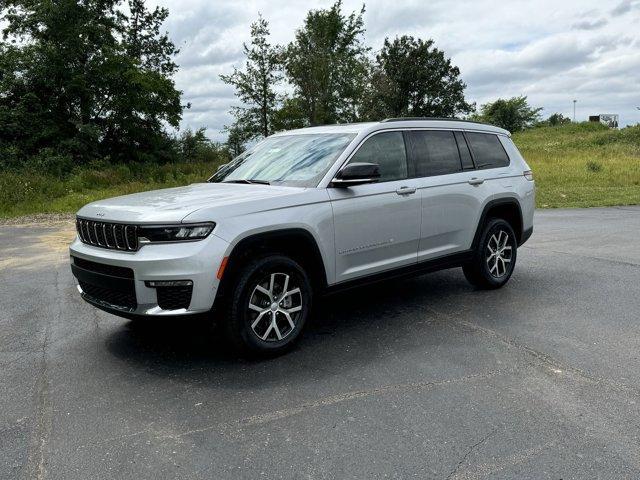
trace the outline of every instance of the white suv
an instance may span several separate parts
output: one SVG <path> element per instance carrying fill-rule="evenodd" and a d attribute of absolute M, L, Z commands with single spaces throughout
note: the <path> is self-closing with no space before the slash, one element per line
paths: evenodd
<path fill-rule="evenodd" d="M 72 267 L 82 297 L 96 307 L 127 318 L 191 315 L 214 312 L 231 342 L 252 353 L 279 353 L 291 347 L 301 334 L 318 294 L 390 277 L 461 266 L 467 279 L 478 288 L 499 288 L 507 282 L 515 267 L 516 249 L 528 239 L 533 231 L 534 191 L 533 174 L 504 129 L 458 120 L 420 119 L 391 119 L 380 122 L 307 128 L 272 135 L 219 169 L 206 183 L 123 196 L 88 204 L 77 213 L 78 236 L 70 248 Z"/>

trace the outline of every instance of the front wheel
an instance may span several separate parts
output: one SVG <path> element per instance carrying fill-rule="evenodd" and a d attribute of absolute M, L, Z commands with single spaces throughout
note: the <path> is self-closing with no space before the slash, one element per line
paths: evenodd
<path fill-rule="evenodd" d="M 517 241 L 512 227 L 505 221 L 501 219 L 491 219 L 486 224 L 481 235 L 472 261 L 463 266 L 464 275 L 471 284 L 479 288 L 488 289 L 494 289 L 502 287 L 509 279 L 515 267 L 517 252 Z"/>
<path fill-rule="evenodd" d="M 239 274 L 227 311 L 227 316 L 223 320 L 227 338 L 237 347 L 246 353 L 258 355 L 278 355 L 290 349 L 300 337 L 311 310 L 312 290 L 307 274 L 301 266 L 290 258 L 279 255 L 269 255 L 247 262 Z"/>

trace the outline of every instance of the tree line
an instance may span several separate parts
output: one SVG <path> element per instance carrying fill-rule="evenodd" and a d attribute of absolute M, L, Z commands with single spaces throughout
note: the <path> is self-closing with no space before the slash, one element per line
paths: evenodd
<path fill-rule="evenodd" d="M 228 146 L 233 153 L 239 153 L 247 142 L 281 130 L 326 124 L 379 120 L 391 117 L 458 117 L 493 124 L 514 132 L 539 125 L 559 125 L 571 121 L 557 113 L 542 122 L 540 108 L 530 107 L 526 96 L 498 100 L 479 106 L 465 99 L 466 84 L 461 80 L 459 68 L 437 47 L 432 39 L 425 40 L 406 35 L 385 39 L 381 48 L 374 55 L 364 41 L 365 28 L 363 18 L 365 8 L 346 15 L 342 10 L 342 1 L 338 0 L 329 8 L 309 11 L 301 27 L 296 31 L 294 40 L 286 45 L 274 45 L 269 42 L 269 23 L 261 14 L 251 26 L 251 41 L 244 45 L 245 64 L 242 69 L 235 68 L 231 74 L 221 75 L 221 79 L 234 87 L 241 104 L 232 107 L 233 123 L 225 128 L 229 136 Z"/>
<path fill-rule="evenodd" d="M 229 138 L 224 145 L 208 140 L 204 128 L 175 134 L 187 105 L 172 79 L 179 68 L 174 60 L 178 50 L 161 27 L 170 12 L 165 8 L 148 9 L 144 0 L 1 0 L 0 23 L 3 27 L 0 48 L 0 168 L 34 167 L 63 174 L 73 168 L 97 160 L 115 163 L 219 160 L 241 152 L 248 142 L 281 130 L 324 124 L 377 120 L 389 117 L 425 116 L 474 118 L 517 131 L 539 123 L 541 109 L 529 107 L 526 97 L 500 100 L 479 107 L 467 100 L 459 68 L 431 41 L 405 35 L 386 39 L 375 53 L 365 42 L 364 8 L 345 14 L 340 0 L 328 8 L 309 11 L 290 44 L 272 45 L 267 20 L 261 16 L 251 25 L 250 42 L 244 45 L 245 64 L 220 78 L 235 88 L 239 104 L 232 108 L 233 123 L 224 128 Z"/>
<path fill-rule="evenodd" d="M 338 0 L 329 8 L 309 11 L 301 28 L 296 30 L 294 40 L 286 45 L 272 45 L 269 41 L 269 24 L 261 15 L 251 26 L 251 42 L 243 46 L 246 61 L 243 69 L 236 69 L 230 74 L 221 76 L 223 81 L 234 86 L 241 105 L 232 107 L 233 124 L 226 127 L 234 150 L 238 150 L 245 142 L 280 130 L 326 124 L 377 120 L 388 117 L 425 116 L 450 117 L 470 114 L 476 108 L 463 96 L 466 85 L 460 78 L 460 71 L 432 41 L 406 36 L 385 39 L 381 49 L 374 56 L 364 42 L 364 8 L 346 15 L 342 10 L 342 1 Z"/>
<path fill-rule="evenodd" d="M 164 8 L 147 9 L 144 0 L 3 0 L 0 4 L 0 22 L 3 26 L 0 48 L 0 167 L 9 168 L 25 166 L 62 172 L 94 160 L 104 160 L 115 163 L 152 161 L 167 162 L 186 158 L 207 159 L 224 154 L 221 147 L 209 141 L 202 130 L 174 135 L 167 134 L 168 127 L 177 129 L 186 105 L 182 101 L 182 92 L 177 89 L 173 77 L 179 67 L 173 60 L 178 50 L 161 28 L 169 12 Z"/>

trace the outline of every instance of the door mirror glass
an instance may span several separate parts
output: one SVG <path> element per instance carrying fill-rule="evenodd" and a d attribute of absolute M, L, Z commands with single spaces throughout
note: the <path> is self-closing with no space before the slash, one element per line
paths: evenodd
<path fill-rule="evenodd" d="M 379 165 L 375 163 L 354 162 L 347 165 L 338 173 L 332 183 L 332 186 L 337 187 L 346 187 L 377 182 L 380 177 Z"/>

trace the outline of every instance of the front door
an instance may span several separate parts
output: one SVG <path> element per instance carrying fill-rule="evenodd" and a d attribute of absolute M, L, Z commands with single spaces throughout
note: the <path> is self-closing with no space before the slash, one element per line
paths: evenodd
<path fill-rule="evenodd" d="M 378 182 L 344 188 L 329 188 L 334 216 L 336 255 L 336 282 L 345 281 L 416 263 L 420 226 L 420 211 L 421 199 L 414 179 L 408 179 L 408 166 L 403 132 L 398 131 L 376 133 L 364 141 L 349 161 L 375 163 L 379 165 L 381 177 Z"/>

